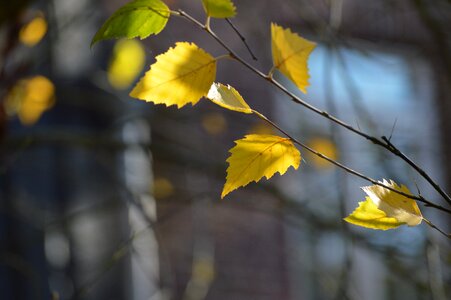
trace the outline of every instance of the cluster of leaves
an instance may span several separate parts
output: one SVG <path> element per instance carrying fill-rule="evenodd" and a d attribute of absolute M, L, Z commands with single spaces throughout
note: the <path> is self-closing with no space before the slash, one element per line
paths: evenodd
<path fill-rule="evenodd" d="M 180 108 L 188 104 L 196 105 L 203 97 L 226 109 L 245 114 L 255 114 L 260 117 L 266 119 L 263 115 L 250 107 L 236 89 L 228 85 L 215 82 L 216 77 L 217 61 L 223 57 L 214 57 L 193 43 L 185 42 L 178 42 L 163 54 L 157 56 L 155 62 L 131 91 L 131 97 L 156 104 L 175 105 Z M 230 156 L 227 160 L 228 164 L 226 181 L 221 195 L 222 199 L 229 193 L 254 181 L 258 183 L 264 176 L 268 179 L 278 172 L 282 175 L 291 167 L 297 170 L 301 162 L 301 154 L 294 144 L 292 138 L 273 135 L 250 134 L 234 142 L 237 144 L 230 150 Z M 412 226 L 420 224 L 423 219 L 416 202 L 405 195 L 411 195 L 407 188 L 384 180 L 381 184 L 389 186 L 391 190 L 378 185 L 362 188 L 369 195 L 345 221 L 368 228 L 387 230 L 405 224 Z M 180 15 L 180 13 L 172 11 L 160 0 L 135 0 L 120 8 L 107 20 L 93 38 L 91 46 L 101 40 L 115 38 L 144 38 L 162 31 L 171 15 Z M 271 27 L 271 35 L 273 66 L 268 76 L 277 70 L 293 82 L 305 94 L 309 78 L 307 62 L 310 54 L 315 49 L 315 43 L 301 37 L 289 29 L 273 23 Z M 231 0 L 201 0 L 208 19 L 205 26 L 209 29 L 209 18 L 229 18 L 235 16 L 237 10 Z"/>

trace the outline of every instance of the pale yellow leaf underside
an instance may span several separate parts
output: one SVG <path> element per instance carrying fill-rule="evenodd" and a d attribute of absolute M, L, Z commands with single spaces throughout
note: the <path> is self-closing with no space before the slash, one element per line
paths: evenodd
<path fill-rule="evenodd" d="M 220 83 L 213 83 L 207 95 L 207 98 L 216 104 L 226 109 L 240 112 L 248 114 L 252 114 L 252 110 L 239 93 L 234 88 L 229 85 L 226 86 Z"/>
<path fill-rule="evenodd" d="M 272 48 L 273 64 L 279 71 L 290 79 L 302 92 L 306 93 L 306 87 L 309 85 L 308 60 L 310 54 L 317 44 L 301 37 L 289 29 L 285 29 L 277 24 L 271 23 Z"/>
<path fill-rule="evenodd" d="M 156 61 L 145 75 L 135 87 L 129 96 L 157 104 L 165 104 L 166 106 L 175 105 L 180 108 L 189 103 L 195 105 L 202 97 L 206 95 L 216 76 L 216 60 L 209 54 L 195 45 L 194 43 L 178 42 L 174 48 L 171 48 L 165 53 L 156 57 Z"/>
<path fill-rule="evenodd" d="M 299 168 L 301 157 L 300 153 L 288 138 L 271 135 L 253 135 L 246 135 L 245 138 L 235 141 L 237 145 L 230 150 L 231 156 L 226 160 L 229 164 L 226 181 L 222 193 L 221 198 L 223 198 L 229 193 L 237 188 L 245 186 L 253 181 L 257 182 L 263 177 L 270 178 L 278 171 L 282 176 L 287 170 L 291 166 L 295 169 Z"/>
<path fill-rule="evenodd" d="M 400 222 L 405 223 L 410 226 L 415 226 L 420 224 L 423 218 L 416 201 L 392 191 L 378 185 L 375 185 L 362 188 L 380 210 L 384 211 L 388 217 L 392 217 Z M 391 181 L 389 182 L 384 179 L 381 183 L 409 195 L 412 193 L 404 185 L 398 186 L 395 182 Z"/>
<path fill-rule="evenodd" d="M 392 217 L 388 217 L 386 213 L 378 208 L 371 199 L 370 197 L 366 197 L 366 201 L 359 202 L 359 206 L 347 217 L 344 220 L 352 224 L 368 228 L 380 230 L 386 230 L 396 228 L 401 225 L 405 224 Z"/>

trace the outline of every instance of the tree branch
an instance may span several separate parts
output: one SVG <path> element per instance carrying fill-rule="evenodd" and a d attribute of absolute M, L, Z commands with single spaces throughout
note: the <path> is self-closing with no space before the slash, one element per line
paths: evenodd
<path fill-rule="evenodd" d="M 414 195 L 402 192 L 384 184 L 359 172 L 352 169 L 332 159 L 317 151 L 296 139 L 289 134 L 272 121 L 257 111 L 253 111 L 257 116 L 278 130 L 286 136 L 292 141 L 304 149 L 338 167 L 344 170 L 349 173 L 354 175 L 371 183 L 385 188 L 408 198 L 416 200 L 423 203 L 427 206 L 433 207 L 437 209 L 451 214 L 451 210 L 450 210 L 439 205 L 433 203 L 420 195 Z"/>
<path fill-rule="evenodd" d="M 171 13 L 186 19 L 205 31 L 211 36 L 225 49 L 229 52 L 230 56 L 253 72 L 271 83 L 288 96 L 294 102 L 301 105 L 317 114 L 322 116 L 327 119 L 366 139 L 374 144 L 382 147 L 399 157 L 407 163 L 432 185 L 432 187 L 444 198 L 447 203 L 451 205 L 451 197 L 419 166 L 402 153 L 385 141 L 370 135 L 352 126 L 330 114 L 308 103 L 292 93 L 286 88 L 272 77 L 271 74 L 267 75 L 263 73 L 238 56 L 225 42 L 212 31 L 210 27 L 206 26 L 182 10 L 180 10 Z M 426 205 L 437 208 L 442 207 L 426 200 Z M 424 197 L 417 197 L 422 199 L 424 203 Z M 451 211 L 445 208 L 445 211 L 449 212 Z"/>

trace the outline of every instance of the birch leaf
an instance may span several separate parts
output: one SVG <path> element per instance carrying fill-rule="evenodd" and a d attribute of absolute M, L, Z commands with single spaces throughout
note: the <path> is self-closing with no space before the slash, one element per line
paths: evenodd
<path fill-rule="evenodd" d="M 359 203 L 359 207 L 349 216 L 345 220 L 353 224 L 369 228 L 386 230 L 387 229 L 395 228 L 401 225 L 405 224 L 409 226 L 416 226 L 420 224 L 423 218 L 421 213 L 415 200 L 409 198 L 387 189 L 378 185 L 374 185 L 361 188 L 368 196 L 365 202 Z M 394 189 L 402 192 L 406 194 L 411 194 L 407 187 L 398 185 L 392 181 L 389 182 L 384 179 L 381 183 Z"/>
<path fill-rule="evenodd" d="M 135 87 L 130 94 L 131 97 L 143 100 L 157 104 L 165 104 L 166 106 L 175 105 L 180 108 L 189 103 L 194 105 L 204 96 L 208 93 L 210 87 L 215 79 L 216 73 L 216 60 L 212 56 L 196 46 L 194 43 L 178 42 L 174 48 L 171 48 L 165 53 L 156 57 L 156 61 L 149 70 Z"/>
<path fill-rule="evenodd" d="M 243 187 L 253 181 L 258 182 L 262 177 L 270 178 L 278 171 L 282 176 L 287 170 L 291 166 L 295 169 L 299 168 L 301 157 L 300 153 L 288 138 L 271 135 L 246 135 L 244 139 L 235 141 L 237 145 L 230 150 L 231 156 L 226 160 L 229 164 L 226 181 L 222 193 L 221 198 L 223 198 L 232 191 L 240 187 Z"/>
<path fill-rule="evenodd" d="M 396 228 L 401 225 L 405 224 L 392 217 L 388 217 L 386 213 L 378 208 L 370 198 L 371 197 L 366 197 L 366 201 L 359 202 L 359 206 L 347 217 L 344 220 L 352 224 L 364 227 L 373 229 L 384 230 Z"/>
<path fill-rule="evenodd" d="M 160 0 L 135 0 L 126 4 L 120 8 L 105 22 L 92 39 L 91 47 L 96 43 L 101 40 L 117 38 L 133 38 L 138 37 L 142 39 L 146 38 L 152 34 L 157 34 L 164 29 L 170 16 L 170 11 L 166 4 Z"/>
<path fill-rule="evenodd" d="M 387 215 L 387 216 L 396 218 L 399 222 L 403 222 L 410 226 L 414 226 L 419 225 L 422 221 L 422 215 L 415 200 L 411 199 L 392 191 L 378 185 L 374 185 L 362 188 L 380 210 L 384 211 Z M 393 181 L 388 182 L 384 179 L 381 183 L 394 189 L 410 195 L 411 193 L 406 186 L 403 185 L 399 186 Z"/>
<path fill-rule="evenodd" d="M 289 78 L 303 93 L 306 93 L 306 88 L 309 84 L 308 79 L 309 79 L 308 66 L 307 62 L 310 54 L 316 46 L 316 44 L 301 37 L 289 29 L 285 29 L 273 23 L 271 25 L 272 47 L 272 54 L 274 67 L 278 69 L 283 74 Z"/>
<path fill-rule="evenodd" d="M 252 110 L 239 93 L 234 88 L 229 85 L 226 86 L 220 83 L 213 83 L 207 95 L 207 98 L 216 104 L 226 109 L 244 113 L 251 114 Z"/>
<path fill-rule="evenodd" d="M 231 0 L 202 0 L 203 6 L 206 13 L 209 17 L 218 18 L 227 18 L 234 17 L 236 14 L 236 8 Z"/>

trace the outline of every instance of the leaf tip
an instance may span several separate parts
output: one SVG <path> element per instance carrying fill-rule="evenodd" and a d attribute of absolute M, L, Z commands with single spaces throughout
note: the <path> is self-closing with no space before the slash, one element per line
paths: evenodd
<path fill-rule="evenodd" d="M 237 188 L 235 188 L 231 187 L 229 183 L 226 180 L 226 184 L 225 182 L 223 189 L 221 193 L 221 199 L 223 199 L 231 192 Z"/>

